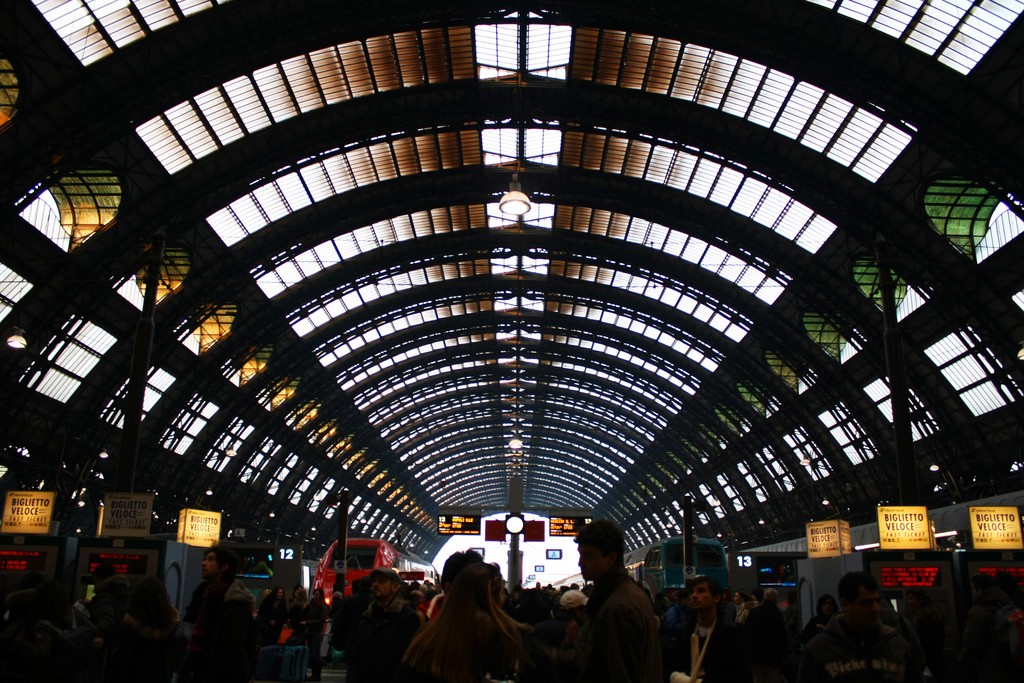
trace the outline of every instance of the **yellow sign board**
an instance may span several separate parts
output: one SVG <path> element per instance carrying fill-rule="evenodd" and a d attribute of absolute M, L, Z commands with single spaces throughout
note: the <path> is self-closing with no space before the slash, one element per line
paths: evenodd
<path fill-rule="evenodd" d="M 1018 508 L 1013 506 L 990 506 L 980 507 L 970 506 L 969 511 L 974 549 L 1009 550 L 1024 550 L 1024 539 L 1022 535 L 1021 520 Z"/>
<path fill-rule="evenodd" d="M 177 541 L 191 546 L 208 547 L 217 543 L 220 537 L 221 513 L 210 511 L 185 508 L 180 511 L 177 536 Z"/>
<path fill-rule="evenodd" d="M 877 512 L 879 539 L 879 546 L 881 550 L 928 550 L 932 548 L 932 532 L 927 507 L 923 506 L 878 506 Z"/>
<path fill-rule="evenodd" d="M 849 521 L 830 518 L 830 520 L 806 523 L 807 553 L 808 558 L 821 557 L 836 557 L 852 552 Z"/>
<path fill-rule="evenodd" d="M 51 491 L 33 491 L 8 491 L 6 496 L 3 514 L 2 533 L 7 534 L 49 534 L 53 513 L 55 493 Z"/>
<path fill-rule="evenodd" d="M 97 530 L 97 535 L 101 537 L 145 537 L 149 535 L 152 515 L 154 494 L 150 493 L 133 494 L 129 493 L 107 493 L 104 498 L 104 506 L 100 509 L 100 513 Z"/>

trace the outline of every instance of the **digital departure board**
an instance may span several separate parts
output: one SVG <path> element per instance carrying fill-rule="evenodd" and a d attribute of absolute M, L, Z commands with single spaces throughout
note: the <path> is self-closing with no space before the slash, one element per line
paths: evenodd
<path fill-rule="evenodd" d="M 1024 566 L 1014 565 L 1007 564 L 1003 566 L 981 566 L 976 569 L 977 573 L 982 574 L 986 574 L 991 576 L 997 573 L 1005 573 L 1014 577 L 1018 585 L 1024 589 Z"/>
<path fill-rule="evenodd" d="M 0 572 L 23 572 L 36 571 L 45 572 L 46 566 L 47 552 L 42 550 L 0 548 Z"/>
<path fill-rule="evenodd" d="M 446 514 L 437 516 L 437 526 L 439 535 L 479 535 L 481 532 L 481 518 L 477 515 L 453 515 Z"/>
<path fill-rule="evenodd" d="M 549 536 L 554 537 L 575 537 L 580 528 L 592 521 L 592 517 L 551 517 L 549 520 Z"/>
<path fill-rule="evenodd" d="M 112 566 L 117 574 L 140 576 L 145 576 L 149 574 L 148 566 L 150 558 L 148 554 L 129 552 L 98 551 L 88 553 L 88 571 L 91 575 L 97 566 L 104 563 Z"/>
<path fill-rule="evenodd" d="M 940 567 L 932 565 L 897 566 L 883 565 L 880 569 L 881 586 L 885 588 L 908 588 L 913 587 L 936 588 L 942 586 Z"/>

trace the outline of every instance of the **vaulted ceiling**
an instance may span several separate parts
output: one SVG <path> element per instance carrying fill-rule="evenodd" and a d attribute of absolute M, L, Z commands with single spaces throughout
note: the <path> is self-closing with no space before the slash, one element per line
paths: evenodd
<path fill-rule="evenodd" d="M 65 522 L 88 533 L 102 495 L 124 481 L 124 453 L 138 447 L 132 487 L 157 493 L 157 531 L 171 529 L 183 504 L 218 509 L 250 538 L 296 538 L 316 552 L 336 534 L 337 492 L 349 491 L 351 534 L 389 537 L 426 556 L 438 550 L 433 516 L 443 509 L 505 510 L 510 479 L 522 480 L 525 511 L 587 510 L 622 523 L 633 546 L 679 530 L 684 497 L 697 500 L 697 532 L 736 544 L 765 543 L 802 533 L 805 521 L 835 514 L 870 522 L 876 504 L 900 500 L 895 422 L 910 434 L 920 500 L 934 506 L 1022 488 L 1024 289 L 1024 206 L 1024 26 L 1021 2 L 833 2 L 822 0 L 647 2 L 168 1 L 104 3 L 17 0 L 0 4 L 0 204 L 0 328 L 24 330 L 27 349 L 3 348 L 0 488 L 57 488 Z M 136 353 L 136 377 L 147 376 L 140 423 L 132 415 L 133 353 L 147 335 L 142 273 L 163 247 L 149 363 Z M 892 408 L 886 338 L 901 345 L 907 389 Z M 879 258 L 889 260 L 898 329 L 884 324 Z M 515 178 L 533 204 L 520 220 L 497 206 Z"/>

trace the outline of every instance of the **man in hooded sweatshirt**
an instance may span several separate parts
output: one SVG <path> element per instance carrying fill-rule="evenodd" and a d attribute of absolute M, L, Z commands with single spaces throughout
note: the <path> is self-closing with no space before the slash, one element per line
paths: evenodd
<path fill-rule="evenodd" d="M 255 600 L 252 594 L 236 576 L 240 563 L 239 557 L 230 549 L 220 546 L 209 547 L 202 563 L 202 576 L 207 585 L 189 645 L 189 653 L 193 668 L 193 683 L 248 683 L 251 679 L 255 652 L 251 651 Z"/>
<path fill-rule="evenodd" d="M 821 633 L 808 642 L 800 662 L 797 683 L 921 683 L 925 664 L 919 650 L 901 635 L 900 631 L 883 623 L 879 584 L 872 574 L 865 572 L 849 572 L 839 580 L 838 592 L 843 611 L 832 618 Z"/>

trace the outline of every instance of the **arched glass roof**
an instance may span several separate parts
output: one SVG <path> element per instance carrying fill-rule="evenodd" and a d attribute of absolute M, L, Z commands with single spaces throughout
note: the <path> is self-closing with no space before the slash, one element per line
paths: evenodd
<path fill-rule="evenodd" d="M 0 9 L 0 49 L 11 115 L 0 126 L 2 192 L 13 237 L 0 245 L 0 324 L 26 331 L 30 348 L 3 356 L 8 403 L 0 420 L 0 484 L 70 490 L 65 519 L 87 528 L 114 476 L 88 454 L 120 450 L 146 251 L 157 233 L 166 241 L 150 368 L 145 369 L 137 487 L 157 493 L 159 523 L 169 525 L 183 505 L 213 505 L 248 534 L 288 534 L 315 549 L 330 541 L 337 492 L 350 491 L 353 534 L 386 534 L 422 555 L 439 547 L 432 516 L 445 507 L 499 509 L 507 505 L 510 482 L 522 480 L 527 509 L 585 508 L 620 521 L 633 545 L 677 529 L 685 495 L 700 501 L 699 532 L 739 544 L 765 542 L 764 533 L 801 535 L 804 521 L 838 510 L 855 522 L 902 495 L 892 479 L 894 413 L 877 285 L 885 247 L 897 285 L 914 451 L 922 496 L 935 503 L 1001 490 L 1020 467 L 1024 279 L 1020 270 L 1024 152 L 1015 136 L 1024 40 L 1020 2 L 786 2 L 654 3 L 624 14 L 617 3 L 448 3 L 444 8 L 397 0 L 366 8 L 319 2 L 118 2 L 19 0 Z M 514 174 L 534 206 L 520 221 L 497 207 Z M 77 466 L 89 468 L 72 492 L 60 477 Z M 953 476 L 933 482 L 932 463 Z"/>

